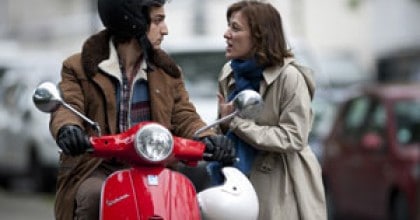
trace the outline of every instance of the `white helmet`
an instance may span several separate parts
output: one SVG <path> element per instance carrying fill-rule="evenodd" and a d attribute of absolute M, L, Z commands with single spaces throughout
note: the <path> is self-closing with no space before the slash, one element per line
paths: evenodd
<path fill-rule="evenodd" d="M 223 185 L 212 187 L 203 191 L 198 194 L 198 200 L 200 207 L 203 220 L 230 220 L 234 219 L 249 220 L 255 220 L 258 218 L 259 206 L 257 195 L 252 185 L 246 176 L 242 172 L 235 168 L 231 167 L 223 167 L 222 172 L 225 177 L 225 181 Z"/>

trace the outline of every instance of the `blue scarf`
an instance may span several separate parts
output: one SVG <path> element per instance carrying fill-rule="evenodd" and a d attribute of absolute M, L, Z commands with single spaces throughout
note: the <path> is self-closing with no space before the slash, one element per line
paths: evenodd
<path fill-rule="evenodd" d="M 247 60 L 232 60 L 231 65 L 233 71 L 235 82 L 235 88 L 228 96 L 228 101 L 230 101 L 240 92 L 244 90 L 249 89 L 259 92 L 260 83 L 263 78 L 263 68 L 257 64 L 255 59 L 251 59 Z M 253 162 L 258 151 L 254 148 L 236 136 L 230 129 L 227 133 L 227 135 L 235 144 L 237 156 L 240 160 L 233 165 L 245 174 L 245 175 L 249 175 Z"/>
<path fill-rule="evenodd" d="M 233 71 L 235 82 L 235 88 L 228 95 L 228 101 L 232 101 L 233 98 L 240 92 L 246 89 L 250 89 L 259 92 L 259 87 L 260 83 L 263 78 L 262 74 L 264 69 L 263 67 L 257 64 L 255 59 L 243 60 L 238 60 L 236 59 L 231 61 L 231 66 Z M 246 175 L 249 175 L 253 162 L 258 151 L 254 148 L 246 143 L 238 137 L 230 130 L 227 133 L 227 137 L 231 139 L 234 142 L 237 155 L 239 161 L 233 165 L 237 168 Z M 221 184 L 224 181 L 220 173 L 221 166 L 217 163 L 210 163 L 208 167 L 208 171 L 212 179 L 212 183 L 215 185 Z"/>
<path fill-rule="evenodd" d="M 230 101 L 240 92 L 244 90 L 249 89 L 259 92 L 260 81 L 261 81 L 263 77 L 262 72 L 263 74 L 263 68 L 257 64 L 255 59 L 243 60 L 238 60 L 236 59 L 231 61 L 231 66 L 233 71 L 235 82 L 235 88 L 228 96 L 228 101 Z"/>

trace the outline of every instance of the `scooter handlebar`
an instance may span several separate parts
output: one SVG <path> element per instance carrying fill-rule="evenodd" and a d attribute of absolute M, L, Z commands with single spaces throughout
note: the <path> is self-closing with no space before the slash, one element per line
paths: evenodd
<path fill-rule="evenodd" d="M 227 160 L 218 161 L 219 162 L 222 163 L 223 166 L 227 166 L 231 165 L 240 161 L 241 160 L 237 157 L 232 158 Z M 203 159 L 207 161 L 216 161 L 218 160 L 214 160 L 213 158 L 213 154 L 209 153 L 203 153 Z"/>

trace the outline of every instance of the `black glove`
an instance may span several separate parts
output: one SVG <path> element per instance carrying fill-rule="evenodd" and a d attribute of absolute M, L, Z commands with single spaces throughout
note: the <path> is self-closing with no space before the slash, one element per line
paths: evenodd
<path fill-rule="evenodd" d="M 67 125 L 60 128 L 56 141 L 59 147 L 62 149 L 63 153 L 68 155 L 75 156 L 82 154 L 88 149 L 92 147 L 91 146 L 88 136 L 85 133 L 79 126 L 71 125 Z"/>
<path fill-rule="evenodd" d="M 215 136 L 208 136 L 201 139 L 201 140 L 206 146 L 205 153 L 209 154 L 209 156 L 204 157 L 205 160 L 216 161 L 218 161 L 225 165 L 232 165 L 236 158 L 235 159 L 236 154 L 234 145 L 232 141 L 228 138 L 222 135 L 217 135 Z"/>

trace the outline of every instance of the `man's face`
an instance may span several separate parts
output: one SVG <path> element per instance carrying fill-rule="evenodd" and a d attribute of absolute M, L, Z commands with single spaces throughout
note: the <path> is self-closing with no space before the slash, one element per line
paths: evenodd
<path fill-rule="evenodd" d="M 151 43 L 155 49 L 159 49 L 164 37 L 164 35 L 168 35 L 168 30 L 167 26 L 165 22 L 165 11 L 163 6 L 161 7 L 152 7 L 150 12 L 151 22 L 147 35 L 148 38 Z"/>

